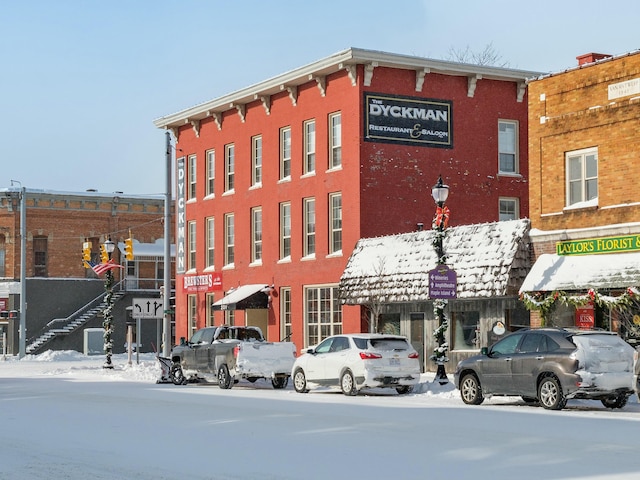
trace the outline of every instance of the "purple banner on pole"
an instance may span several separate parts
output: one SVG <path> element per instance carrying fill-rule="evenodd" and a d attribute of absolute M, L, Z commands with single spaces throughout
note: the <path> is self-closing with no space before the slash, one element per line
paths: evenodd
<path fill-rule="evenodd" d="M 455 271 L 450 269 L 445 265 L 440 265 L 429 272 L 429 297 L 432 299 L 454 299 L 457 295 L 457 275 Z"/>

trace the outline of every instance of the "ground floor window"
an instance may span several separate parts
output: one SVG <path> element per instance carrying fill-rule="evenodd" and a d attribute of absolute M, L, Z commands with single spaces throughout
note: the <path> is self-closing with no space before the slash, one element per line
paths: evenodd
<path fill-rule="evenodd" d="M 207 293 L 206 298 L 206 326 L 214 326 L 214 316 L 213 305 L 215 302 L 214 293 Z"/>
<path fill-rule="evenodd" d="M 188 295 L 188 320 L 189 330 L 188 335 L 190 339 L 197 329 L 197 299 L 196 295 Z"/>
<path fill-rule="evenodd" d="M 291 287 L 282 287 L 280 290 L 280 314 L 281 336 L 285 341 L 289 341 L 291 337 L 292 330 L 291 321 L 292 317 L 291 312 Z"/>
<path fill-rule="evenodd" d="M 452 333 L 453 345 L 453 350 L 472 350 L 479 349 L 480 345 L 480 313 L 477 311 L 467 311 L 463 312 L 452 312 L 451 316 L 453 329 Z"/>
<path fill-rule="evenodd" d="M 315 287 L 305 287 L 305 318 L 307 345 L 316 345 L 325 338 L 329 336 L 342 333 L 342 312 L 340 303 L 338 297 L 338 286 L 315 286 Z"/>

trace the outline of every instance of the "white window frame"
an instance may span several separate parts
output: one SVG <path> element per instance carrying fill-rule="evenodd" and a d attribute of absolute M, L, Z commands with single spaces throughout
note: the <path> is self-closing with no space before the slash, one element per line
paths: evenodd
<path fill-rule="evenodd" d="M 519 199 L 515 197 L 499 197 L 499 221 L 505 221 L 512 220 L 520 218 Z M 510 215 L 509 211 L 512 211 L 514 215 Z"/>
<path fill-rule="evenodd" d="M 210 150 L 206 152 L 207 164 L 206 172 L 207 176 L 206 192 L 206 196 L 211 196 L 215 195 L 215 150 Z"/>
<path fill-rule="evenodd" d="M 342 319 L 342 310 L 338 294 L 338 285 L 315 285 L 313 286 L 304 286 L 304 321 L 305 345 L 316 345 L 329 336 L 334 335 L 341 334 L 343 326 Z"/>
<path fill-rule="evenodd" d="M 191 200 L 196 198 L 196 192 L 197 170 L 197 158 L 195 154 L 188 156 L 188 181 L 187 200 Z"/>
<path fill-rule="evenodd" d="M 206 219 L 207 231 L 206 247 L 207 251 L 206 262 L 206 267 L 211 268 L 215 266 L 215 221 L 214 217 L 209 217 Z"/>
<path fill-rule="evenodd" d="M 290 259 L 291 255 L 291 202 L 281 202 L 280 207 L 280 260 L 285 260 Z"/>
<path fill-rule="evenodd" d="M 234 192 L 235 184 L 235 144 L 232 143 L 225 145 L 225 193 L 230 193 Z"/>
<path fill-rule="evenodd" d="M 315 256 L 316 250 L 316 205 L 315 198 L 311 197 L 303 199 L 303 213 L 304 217 L 303 220 L 304 224 L 303 241 L 303 257 L 310 257 Z"/>
<path fill-rule="evenodd" d="M 280 316 L 281 334 L 281 338 L 290 340 L 290 338 L 292 331 L 292 317 L 291 294 L 291 287 L 280 287 Z"/>
<path fill-rule="evenodd" d="M 206 327 L 214 326 L 214 314 L 213 305 L 215 302 L 215 293 L 206 293 L 206 301 L 205 299 L 206 307 Z"/>
<path fill-rule="evenodd" d="M 235 250 L 234 252 L 235 244 L 235 222 L 233 213 L 227 213 L 224 217 L 224 267 L 230 267 L 234 265 L 235 255 Z"/>
<path fill-rule="evenodd" d="M 287 126 L 280 129 L 280 181 L 290 180 L 291 174 L 291 127 Z"/>
<path fill-rule="evenodd" d="M 252 187 L 258 187 L 262 185 L 262 138 L 261 134 L 256 136 L 252 137 L 252 174 L 251 183 Z"/>
<path fill-rule="evenodd" d="M 196 222 L 192 220 L 188 222 L 188 263 L 187 267 L 189 271 L 190 270 L 196 269 L 197 240 L 196 231 L 197 233 Z"/>
<path fill-rule="evenodd" d="M 329 159 L 328 164 L 329 170 L 340 168 L 342 165 L 342 141 L 341 112 L 337 112 L 329 115 L 328 123 L 329 129 Z"/>
<path fill-rule="evenodd" d="M 512 120 L 504 120 L 500 119 L 498 122 L 498 174 L 515 175 L 519 175 L 519 125 L 518 121 Z M 503 168 L 503 156 L 507 156 L 508 158 L 512 158 L 513 164 L 513 168 Z M 513 134 L 512 137 L 507 130 L 512 128 Z"/>
<path fill-rule="evenodd" d="M 189 294 L 187 297 L 188 319 L 189 332 L 188 333 L 188 338 L 189 340 L 198 329 L 197 320 L 197 295 L 193 294 Z"/>
<path fill-rule="evenodd" d="M 315 119 L 311 119 L 304 122 L 303 126 L 304 136 L 304 148 L 303 171 L 303 175 L 310 175 L 315 173 L 316 165 L 316 127 Z"/>
<path fill-rule="evenodd" d="M 262 263 L 262 246 L 263 242 L 262 235 L 262 207 L 255 207 L 251 209 L 251 263 Z"/>
<path fill-rule="evenodd" d="M 329 194 L 329 254 L 337 254 L 342 252 L 342 197 L 341 192 L 337 192 Z"/>
<path fill-rule="evenodd" d="M 598 204 L 598 147 L 592 147 L 565 153 L 565 160 L 566 198 L 566 207 L 585 205 L 592 205 L 594 206 Z M 578 177 L 572 178 L 572 173 L 571 164 L 574 159 L 580 162 L 578 166 Z M 578 186 L 580 190 L 578 198 L 573 198 L 574 186 Z M 590 161 L 595 163 L 595 176 L 592 168 L 588 165 Z M 595 194 L 587 195 L 589 189 L 595 190 Z"/>

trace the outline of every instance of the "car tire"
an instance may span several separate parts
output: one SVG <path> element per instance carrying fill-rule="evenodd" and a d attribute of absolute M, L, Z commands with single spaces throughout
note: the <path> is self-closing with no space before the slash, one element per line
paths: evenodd
<path fill-rule="evenodd" d="M 218 386 L 222 389 L 229 389 L 233 386 L 233 381 L 230 375 L 227 365 L 224 364 L 219 367 L 218 372 Z"/>
<path fill-rule="evenodd" d="M 411 393 L 413 390 L 413 386 L 409 385 L 410 386 L 400 386 L 396 387 L 396 390 L 398 394 L 403 395 Z"/>
<path fill-rule="evenodd" d="M 303 370 L 299 368 L 294 372 L 293 379 L 293 383 L 295 391 L 299 393 L 307 393 L 308 391 L 307 387 L 306 378 Z"/>
<path fill-rule="evenodd" d="M 612 409 L 621 409 L 626 405 L 628 400 L 628 396 L 624 395 L 613 395 L 603 399 L 601 401 L 604 407 Z"/>
<path fill-rule="evenodd" d="M 188 382 L 179 363 L 173 363 L 170 368 L 169 375 L 171 380 L 174 385 L 184 385 Z"/>
<path fill-rule="evenodd" d="M 355 396 L 358 392 L 354 376 L 350 370 L 346 370 L 342 375 L 340 380 L 340 384 L 341 388 L 343 394 L 349 396 Z"/>
<path fill-rule="evenodd" d="M 538 388 L 538 399 L 543 408 L 550 410 L 560 410 L 564 408 L 567 401 L 563 393 L 559 380 L 553 374 L 545 375 L 540 382 Z"/>
<path fill-rule="evenodd" d="M 470 373 L 463 376 L 460 385 L 460 392 L 463 403 L 471 405 L 480 405 L 484 400 L 480 383 L 475 374 Z"/>
<path fill-rule="evenodd" d="M 283 389 L 287 386 L 289 377 L 287 376 L 278 376 L 272 378 L 272 385 L 274 389 Z"/>

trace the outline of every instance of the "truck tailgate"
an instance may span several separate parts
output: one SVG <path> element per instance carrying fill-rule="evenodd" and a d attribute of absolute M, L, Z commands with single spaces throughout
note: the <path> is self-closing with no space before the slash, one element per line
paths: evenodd
<path fill-rule="evenodd" d="M 279 374 L 285 374 L 290 375 L 295 359 L 294 355 L 295 351 L 295 345 L 291 342 L 242 342 L 240 343 L 236 362 L 236 369 L 239 374 L 246 377 L 262 377 L 269 378 Z"/>

